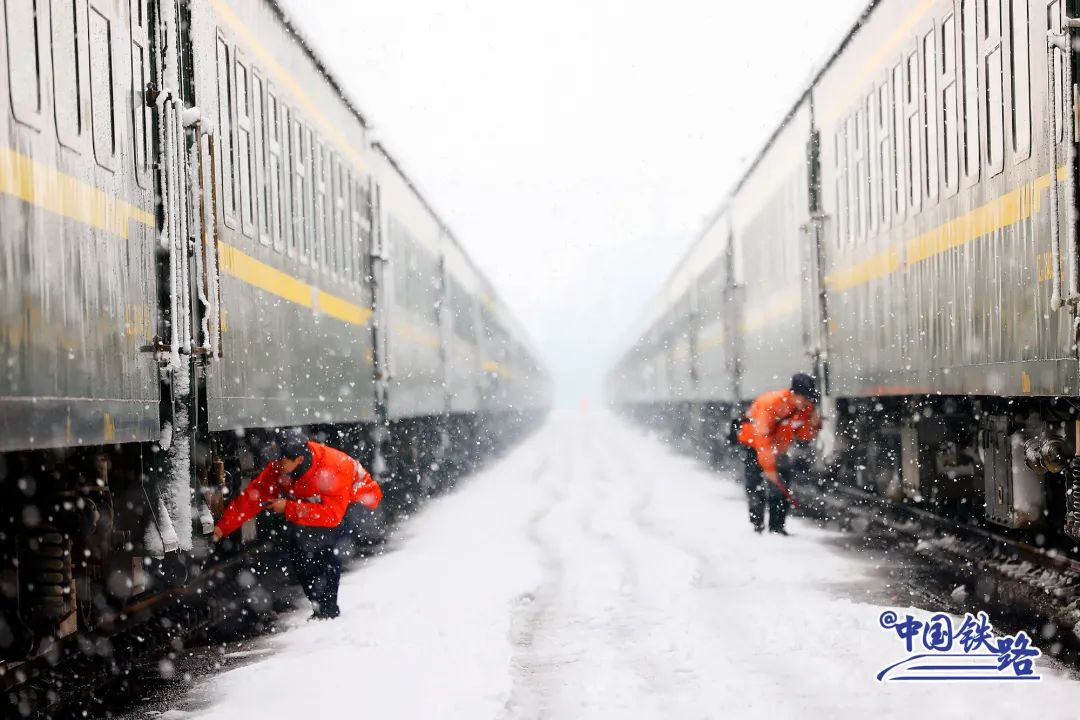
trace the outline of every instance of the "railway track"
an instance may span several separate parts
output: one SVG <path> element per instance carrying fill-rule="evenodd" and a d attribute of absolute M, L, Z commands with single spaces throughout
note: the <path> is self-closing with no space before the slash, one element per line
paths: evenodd
<path fill-rule="evenodd" d="M 910 552 L 940 569 L 940 591 L 922 595 L 935 609 L 960 613 L 987 610 L 1012 631 L 1023 629 L 1074 670 L 1080 672 L 1080 565 L 1069 542 L 1054 536 L 1032 534 L 1014 538 L 974 524 L 939 515 L 928 510 L 846 486 L 804 481 L 795 487 L 802 502 L 802 514 L 825 524 L 860 533 L 866 545 L 874 544 L 874 537 L 885 536 L 884 544 L 905 545 Z"/>
<path fill-rule="evenodd" d="M 244 552 L 207 565 L 191 582 L 142 598 L 90 631 L 68 636 L 30 660 L 0 666 L 0 688 L 6 700 L 4 717 L 31 718 L 92 717 L 97 689 L 130 675 L 133 669 L 185 647 L 190 640 L 216 627 L 228 627 L 231 632 L 242 626 L 255 632 L 272 619 L 285 596 L 278 596 L 285 577 L 279 569 L 283 563 L 275 561 L 277 553 L 269 542 L 248 547 Z"/>

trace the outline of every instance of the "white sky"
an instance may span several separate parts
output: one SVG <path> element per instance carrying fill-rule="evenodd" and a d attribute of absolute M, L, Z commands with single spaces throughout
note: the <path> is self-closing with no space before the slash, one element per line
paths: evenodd
<path fill-rule="evenodd" d="M 522 322 L 556 380 L 560 401 L 573 402 L 585 394 L 600 399 L 602 375 L 622 348 L 639 315 L 711 213 L 806 84 L 812 68 L 826 58 L 868 0 L 776 0 L 767 3 L 736 0 L 556 0 L 529 4 L 507 0 L 280 0 L 328 66 Z"/>

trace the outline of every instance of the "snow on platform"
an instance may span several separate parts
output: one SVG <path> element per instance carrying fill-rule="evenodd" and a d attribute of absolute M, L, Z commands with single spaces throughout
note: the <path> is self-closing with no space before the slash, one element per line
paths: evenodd
<path fill-rule="evenodd" d="M 266 641 L 273 652 L 263 659 L 199 683 L 181 705 L 195 710 L 166 712 L 166 718 L 293 720 L 320 718 L 634 718 L 1039 717 L 1075 717 L 1080 704 L 1080 686 L 1040 659 L 1041 683 L 879 684 L 875 673 L 902 657 L 900 642 L 878 627 L 881 608 L 848 599 L 840 588 L 880 581 L 857 555 L 830 550 L 825 542 L 831 534 L 797 518 L 790 522 L 791 537 L 753 535 L 746 514 L 744 495 L 737 483 L 667 449 L 659 440 L 601 411 L 554 413 L 547 425 L 501 461 L 463 484 L 461 490 L 432 504 L 400 530 L 391 550 L 346 576 L 341 591 L 342 619 L 307 624 L 305 608 L 289 620 L 290 629 Z"/>

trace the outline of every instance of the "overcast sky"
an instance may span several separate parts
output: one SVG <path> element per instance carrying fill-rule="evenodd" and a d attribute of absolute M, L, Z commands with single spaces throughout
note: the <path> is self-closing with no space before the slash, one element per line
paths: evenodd
<path fill-rule="evenodd" d="M 575 402 L 584 395 L 600 398 L 602 375 L 627 340 L 638 317 L 713 210 L 804 87 L 813 68 L 823 62 L 868 0 L 742 2 L 721 0 L 555 0 L 529 4 L 505 0 L 282 0 L 284 7 L 355 102 L 521 320 L 555 377 L 560 401 Z"/>

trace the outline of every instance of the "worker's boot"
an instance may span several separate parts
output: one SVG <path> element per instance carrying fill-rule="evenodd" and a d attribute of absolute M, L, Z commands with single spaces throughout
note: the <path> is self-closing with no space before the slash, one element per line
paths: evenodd
<path fill-rule="evenodd" d="M 770 532 L 786 535 L 784 528 L 788 507 L 788 502 L 778 488 L 770 484 L 767 489 L 768 497 L 768 522 Z"/>

